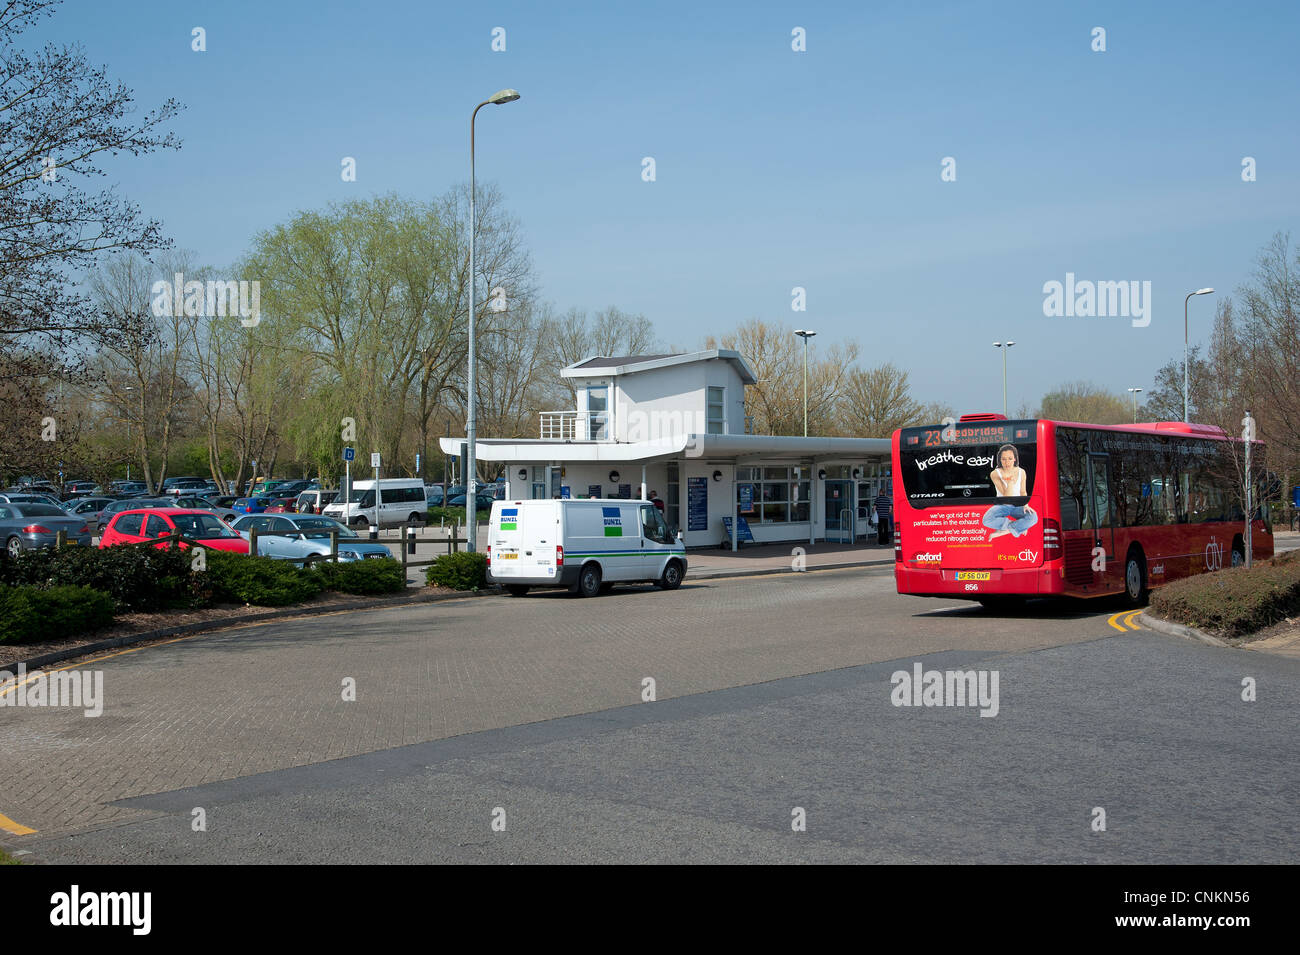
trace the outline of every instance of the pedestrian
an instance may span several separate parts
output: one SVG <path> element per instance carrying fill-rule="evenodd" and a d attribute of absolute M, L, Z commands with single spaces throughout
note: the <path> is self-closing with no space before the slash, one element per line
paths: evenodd
<path fill-rule="evenodd" d="M 878 544 L 884 545 L 892 542 L 892 500 L 882 487 L 881 492 L 874 501 L 874 505 L 877 517 L 877 538 Z"/>
<path fill-rule="evenodd" d="M 665 510 L 665 504 L 659 497 L 657 491 L 651 489 L 649 496 L 650 501 L 662 514 Z"/>

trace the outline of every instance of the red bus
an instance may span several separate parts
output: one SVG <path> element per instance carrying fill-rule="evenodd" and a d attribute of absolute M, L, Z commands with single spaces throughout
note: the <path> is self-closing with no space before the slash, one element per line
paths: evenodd
<path fill-rule="evenodd" d="M 1088 598 L 1122 593 L 1130 604 L 1140 605 L 1148 590 L 1168 581 L 1244 562 L 1245 515 L 1236 489 L 1241 443 L 1230 441 L 1221 429 L 1179 422 L 1107 426 L 1045 420 L 1009 420 L 998 414 L 974 414 L 949 425 L 900 429 L 893 434 L 895 576 L 899 594 L 976 599 L 987 606 L 1008 604 L 1032 596 L 1059 595 Z M 1272 529 L 1257 510 L 1252 527 L 1252 553 L 1256 559 L 1273 555 Z M 1263 464 L 1262 446 L 1255 442 L 1252 453 Z"/>

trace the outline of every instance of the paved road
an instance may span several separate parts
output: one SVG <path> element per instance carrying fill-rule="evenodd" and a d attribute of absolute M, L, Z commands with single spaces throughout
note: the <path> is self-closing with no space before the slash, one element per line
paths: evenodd
<path fill-rule="evenodd" d="M 1042 604 L 1014 617 L 989 615 L 969 605 L 896 596 L 888 568 L 703 582 L 673 594 L 634 589 L 587 601 L 560 596 L 479 599 L 246 628 L 119 655 L 95 665 L 105 674 L 106 715 L 93 720 L 59 709 L 0 709 L 0 746 L 11 757 L 0 812 L 37 833 L 4 839 L 7 846 L 61 862 L 558 861 L 1291 861 L 1300 842 L 1290 797 L 1300 783 L 1294 725 L 1300 694 L 1300 660 L 1199 645 L 1146 631 L 1117 631 L 1106 619 L 1116 609 Z M 896 707 L 890 675 L 916 662 L 926 670 L 975 669 L 999 674 L 998 714 L 985 719 L 972 707 Z M 1241 701 L 1242 678 L 1257 681 L 1257 702 Z M 806 810 L 807 831 L 790 830 L 794 808 Z M 357 701 L 342 701 L 340 685 L 355 678 Z M 192 812 L 202 807 L 209 831 L 192 831 Z M 641 702 L 646 677 L 656 680 L 656 702 Z M 1091 830 L 1097 807 L 1106 810 L 1106 832 Z M 505 831 L 491 829 L 496 809 L 504 811 Z"/>

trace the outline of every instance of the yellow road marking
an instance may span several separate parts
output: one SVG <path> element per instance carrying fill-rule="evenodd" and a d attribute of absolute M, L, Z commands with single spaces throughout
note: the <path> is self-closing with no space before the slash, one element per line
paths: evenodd
<path fill-rule="evenodd" d="M 1120 617 L 1124 615 L 1125 611 L 1120 612 L 1112 615 L 1107 621 L 1109 625 L 1122 632 L 1126 632 L 1126 628 L 1115 621 Z"/>
<path fill-rule="evenodd" d="M 1141 610 L 1129 610 L 1127 611 L 1121 611 L 1110 616 L 1107 620 L 1108 624 L 1121 632 L 1125 632 L 1142 629 L 1141 625 L 1135 623 L 1133 618 L 1142 612 Z M 1116 622 L 1122 617 L 1122 621 Z"/>
<path fill-rule="evenodd" d="M 1142 629 L 1141 625 L 1135 623 L 1133 618 L 1140 614 L 1142 610 L 1133 610 L 1124 618 L 1123 623 L 1133 630 L 1137 630 Z"/>
<path fill-rule="evenodd" d="M 24 826 L 16 822 L 4 815 L 0 813 L 0 829 L 15 835 L 24 835 L 36 833 L 37 830 Z"/>

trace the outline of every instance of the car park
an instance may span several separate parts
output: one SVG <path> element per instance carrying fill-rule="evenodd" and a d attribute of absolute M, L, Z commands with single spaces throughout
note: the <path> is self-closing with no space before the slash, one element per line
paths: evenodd
<path fill-rule="evenodd" d="M 247 540 L 251 540 L 251 530 L 257 530 L 257 555 L 302 562 L 329 555 L 331 546 L 330 532 L 338 533 L 338 560 L 346 562 L 391 557 L 391 553 L 385 545 L 369 542 L 359 537 L 355 531 L 328 517 L 302 514 L 284 515 L 259 514 L 242 517 L 232 527 Z"/>
<path fill-rule="evenodd" d="M 84 519 L 70 515 L 58 506 L 42 503 L 2 503 L 0 507 L 0 536 L 4 541 L 5 550 L 12 559 L 27 551 L 55 546 L 59 531 L 65 532 L 67 542 L 89 547 L 91 543 L 91 531 Z"/>
<path fill-rule="evenodd" d="M 650 502 L 621 499 L 543 499 L 496 502 L 492 507 L 487 535 L 488 581 L 502 585 L 512 596 L 523 596 L 531 587 L 564 587 L 583 596 L 595 596 L 616 583 L 650 581 L 665 590 L 677 589 L 687 570 L 686 550 L 680 538 L 672 535 L 658 509 Z"/>
<path fill-rule="evenodd" d="M 177 533 L 210 549 L 248 554 L 248 542 L 210 512 L 169 507 L 158 508 L 126 510 L 113 516 L 101 536 L 99 547 L 105 547 L 159 541 L 158 547 L 171 546 L 168 538 Z M 191 545 L 182 542 L 179 546 L 184 549 Z"/>
<path fill-rule="evenodd" d="M 337 499 L 325 508 L 324 514 L 352 527 L 387 526 L 422 523 L 427 519 L 427 501 L 425 487 L 420 479 L 391 478 L 379 480 L 379 501 L 377 506 L 374 480 L 354 481 L 351 501 L 345 503 Z"/>

